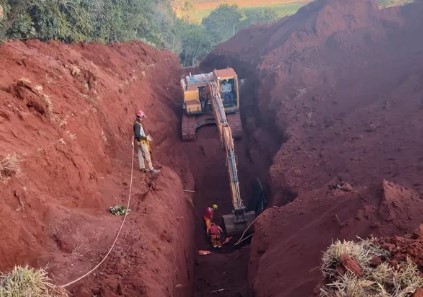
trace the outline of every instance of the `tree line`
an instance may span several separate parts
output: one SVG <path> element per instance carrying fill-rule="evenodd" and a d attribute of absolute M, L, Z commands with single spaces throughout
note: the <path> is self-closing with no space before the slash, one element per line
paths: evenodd
<path fill-rule="evenodd" d="M 216 9 L 199 24 L 195 24 L 183 16 L 178 18 L 174 12 L 172 0 L 0 0 L 0 36 L 1 40 L 10 39 L 23 39 L 58 40 L 69 43 L 76 42 L 89 42 L 110 43 L 120 41 L 141 40 L 159 48 L 168 49 L 180 55 L 181 63 L 186 66 L 195 65 L 217 44 L 231 37 L 241 29 L 255 23 L 263 23 L 273 21 L 277 18 L 276 13 L 270 9 L 262 9 L 243 11 L 236 6 L 223 4 Z M 193 8 L 185 0 L 185 12 Z"/>

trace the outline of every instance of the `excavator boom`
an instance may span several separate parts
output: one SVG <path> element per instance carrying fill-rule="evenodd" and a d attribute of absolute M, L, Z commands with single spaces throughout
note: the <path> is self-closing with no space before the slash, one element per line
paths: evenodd
<path fill-rule="evenodd" d="M 233 207 L 234 209 L 232 214 L 228 214 L 223 216 L 226 230 L 229 235 L 232 235 L 242 233 L 246 227 L 255 217 L 255 211 L 247 212 L 240 195 L 240 191 L 235 150 L 234 142 L 231 129 L 228 123 L 222 99 L 220 95 L 218 86 L 216 82 L 210 82 L 208 85 L 213 112 L 218 129 L 221 141 L 226 154 L 226 163 L 230 181 L 231 194 Z"/>

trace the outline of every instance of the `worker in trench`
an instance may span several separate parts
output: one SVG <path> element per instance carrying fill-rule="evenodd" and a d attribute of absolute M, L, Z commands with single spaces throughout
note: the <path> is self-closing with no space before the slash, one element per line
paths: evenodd
<path fill-rule="evenodd" d="M 204 218 L 207 234 L 211 226 L 213 220 L 214 214 L 214 212 L 218 209 L 218 205 L 216 204 L 214 204 L 206 208 L 203 218 Z"/>
<path fill-rule="evenodd" d="M 134 137 L 137 143 L 138 151 L 138 155 L 140 170 L 145 173 L 150 172 L 154 174 L 159 174 L 160 170 L 154 168 L 152 164 L 150 148 L 150 142 L 152 142 L 152 137 L 145 132 L 142 122 L 146 117 L 145 113 L 141 110 L 136 113 L 136 119 L 133 125 Z"/>
<path fill-rule="evenodd" d="M 223 232 L 222 228 L 218 225 L 214 223 L 211 223 L 211 225 L 207 232 L 211 242 L 213 248 L 221 248 L 223 244 L 222 245 Z"/>
<path fill-rule="evenodd" d="M 217 224 L 213 222 L 214 216 L 215 211 L 219 208 L 217 204 L 214 204 L 208 207 L 207 207 L 203 216 L 206 228 L 206 232 L 209 239 L 214 249 L 215 248 L 220 248 L 231 240 L 231 237 L 226 237 L 224 241 L 223 239 L 224 239 L 223 229 Z"/>

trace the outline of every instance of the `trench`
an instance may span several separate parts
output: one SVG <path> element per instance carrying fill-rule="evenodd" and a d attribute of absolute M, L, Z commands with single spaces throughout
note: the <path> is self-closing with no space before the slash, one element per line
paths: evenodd
<path fill-rule="evenodd" d="M 193 162 L 190 166 L 195 178 L 195 193 L 193 197 L 195 209 L 195 234 L 196 254 L 194 264 L 194 291 L 193 296 L 249 296 L 248 267 L 250 252 L 250 247 L 248 242 L 235 248 L 233 245 L 238 238 L 233 237 L 231 242 L 219 250 L 213 250 L 211 255 L 199 256 L 197 250 L 212 250 L 207 237 L 202 217 L 205 209 L 214 202 L 220 206 L 215 214 L 216 222 L 223 226 L 222 215 L 230 213 L 233 209 L 231 200 L 228 175 L 225 162 L 225 155 L 220 143 L 216 126 L 207 126 L 198 130 L 196 142 L 187 144 L 190 148 L 190 155 L 193 160 L 201 160 L 201 162 Z M 250 209 L 254 209 L 255 205 L 251 203 L 254 199 L 253 187 L 258 178 L 261 182 L 267 195 L 271 194 L 268 185 L 268 172 L 271 165 L 273 156 L 280 148 L 283 138 L 275 136 L 275 131 L 271 130 L 260 118 L 257 112 L 257 105 L 256 90 L 258 83 L 253 71 L 245 71 L 245 66 L 240 70 L 233 66 L 243 80 L 248 82 L 240 89 L 241 103 L 241 116 L 243 124 L 243 137 L 235 142 L 235 147 L 238 160 L 238 171 L 242 198 L 244 202 Z M 266 143 L 260 143 L 261 139 L 266 139 Z"/>

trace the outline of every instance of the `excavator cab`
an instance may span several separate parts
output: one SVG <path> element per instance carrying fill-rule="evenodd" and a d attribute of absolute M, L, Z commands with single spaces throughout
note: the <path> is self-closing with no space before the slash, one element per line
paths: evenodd
<path fill-rule="evenodd" d="M 234 139 L 240 139 L 242 135 L 242 126 L 239 111 L 240 102 L 238 77 L 235 71 L 230 67 L 225 69 L 215 70 L 212 72 L 185 76 L 181 80 L 181 86 L 184 95 L 183 102 L 182 133 L 182 141 L 194 141 L 196 137 L 196 131 L 203 126 L 216 124 L 211 103 L 211 95 L 207 85 L 212 82 L 217 84 L 223 103 L 224 110 L 227 116 L 228 122 L 232 129 Z"/>

